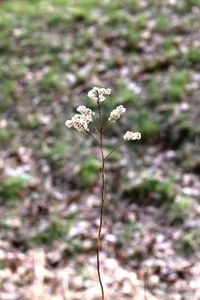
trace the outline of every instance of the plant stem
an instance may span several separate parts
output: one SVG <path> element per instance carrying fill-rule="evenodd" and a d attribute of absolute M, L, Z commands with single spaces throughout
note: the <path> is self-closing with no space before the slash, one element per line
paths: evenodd
<path fill-rule="evenodd" d="M 98 101 L 99 121 L 99 128 L 100 138 L 100 142 L 101 160 L 102 164 L 100 172 L 101 172 L 101 201 L 100 216 L 100 220 L 98 232 L 97 243 L 97 269 L 99 282 L 101 289 L 101 299 L 104 300 L 105 298 L 104 293 L 104 289 L 101 277 L 100 266 L 100 259 L 101 241 L 101 233 L 103 221 L 103 216 L 105 197 L 105 163 L 103 147 L 103 133 L 102 114 L 101 109 L 100 102 Z"/>
<path fill-rule="evenodd" d="M 111 152 L 104 158 L 104 161 L 115 151 L 126 141 L 123 140 L 117 147 L 113 148 Z"/>

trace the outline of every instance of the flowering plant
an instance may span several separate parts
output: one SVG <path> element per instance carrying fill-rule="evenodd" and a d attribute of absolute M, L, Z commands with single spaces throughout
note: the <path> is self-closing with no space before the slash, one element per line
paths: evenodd
<path fill-rule="evenodd" d="M 111 95 L 111 89 L 100 88 L 98 87 L 93 87 L 93 89 L 88 92 L 88 97 L 92 100 L 97 104 L 98 112 L 97 122 L 98 121 L 97 127 L 94 123 L 93 117 L 97 114 L 90 109 L 85 106 L 80 106 L 76 109 L 78 113 L 73 116 L 71 120 L 66 120 L 65 125 L 69 128 L 73 127 L 80 132 L 84 132 L 90 135 L 100 149 L 101 157 L 101 166 L 100 170 L 101 174 L 101 196 L 100 217 L 100 221 L 98 230 L 97 243 L 96 254 L 97 252 L 97 267 L 98 277 L 101 289 L 102 300 L 105 299 L 103 283 L 102 282 L 100 268 L 100 259 L 99 259 L 101 243 L 101 233 L 103 221 L 104 202 L 106 198 L 105 181 L 105 164 L 106 160 L 120 145 L 126 141 L 135 140 L 141 139 L 141 134 L 138 132 L 134 132 L 128 131 L 124 134 L 122 142 L 116 147 L 106 156 L 104 152 L 103 137 L 103 131 L 102 104 L 106 99 L 105 95 Z M 123 107 L 123 105 L 119 105 L 110 113 L 110 117 L 108 119 L 109 122 L 116 122 L 126 112 L 126 108 Z M 92 125 L 97 133 L 97 138 L 94 134 L 90 132 L 89 125 Z"/>

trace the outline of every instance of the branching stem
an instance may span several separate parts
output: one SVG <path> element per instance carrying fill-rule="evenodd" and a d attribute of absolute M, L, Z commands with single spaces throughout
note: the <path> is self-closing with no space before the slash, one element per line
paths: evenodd
<path fill-rule="evenodd" d="M 126 141 L 123 140 L 118 146 L 112 149 L 112 151 L 103 159 L 105 160 L 115 151 Z"/>
<path fill-rule="evenodd" d="M 100 171 L 101 173 L 101 201 L 100 216 L 100 220 L 98 232 L 97 241 L 97 269 L 99 282 L 101 289 L 101 299 L 104 300 L 105 298 L 104 289 L 101 276 L 100 265 L 100 259 L 101 241 L 101 233 L 103 221 L 104 204 L 105 200 L 105 161 L 103 147 L 103 132 L 102 115 L 100 103 L 100 101 L 98 101 L 99 122 L 99 123 L 100 143 L 99 143 L 101 155 L 101 161 L 102 163 Z"/>

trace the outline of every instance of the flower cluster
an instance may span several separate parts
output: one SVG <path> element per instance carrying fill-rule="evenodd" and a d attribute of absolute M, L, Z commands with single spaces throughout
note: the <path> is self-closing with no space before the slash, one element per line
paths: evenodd
<path fill-rule="evenodd" d="M 103 95 L 110 95 L 111 91 L 111 89 L 107 89 L 103 88 L 93 87 L 93 89 L 88 92 L 88 97 L 93 100 L 97 102 L 103 102 L 105 100 L 105 96 Z"/>
<path fill-rule="evenodd" d="M 76 109 L 79 113 L 85 117 L 88 123 L 92 122 L 93 121 L 92 116 L 96 115 L 95 114 L 95 112 L 94 112 L 90 109 L 85 106 L 81 105 L 83 106 L 80 106 Z"/>
<path fill-rule="evenodd" d="M 110 114 L 110 116 L 108 120 L 111 122 L 114 122 L 120 118 L 123 113 L 125 113 L 126 110 L 127 109 L 122 106 L 124 105 L 120 105 L 114 109 Z"/>
<path fill-rule="evenodd" d="M 84 106 L 79 106 L 77 109 L 77 111 L 81 114 L 75 114 L 72 118 L 71 120 L 67 120 L 65 123 L 65 125 L 69 128 L 73 127 L 77 130 L 81 132 L 88 131 L 89 131 L 88 124 L 92 122 L 93 121 L 92 116 L 96 114 L 90 109 Z"/>
<path fill-rule="evenodd" d="M 141 133 L 137 132 L 134 132 L 128 131 L 124 134 L 123 138 L 125 141 L 134 140 L 138 140 L 136 139 L 140 140 L 141 138 Z"/>

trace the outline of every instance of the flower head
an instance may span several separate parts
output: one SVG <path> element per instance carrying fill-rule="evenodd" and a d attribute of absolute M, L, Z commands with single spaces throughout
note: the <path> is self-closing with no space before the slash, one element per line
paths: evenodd
<path fill-rule="evenodd" d="M 124 134 L 123 138 L 125 141 L 134 140 L 138 140 L 136 139 L 140 140 L 141 138 L 141 133 L 137 132 L 134 132 L 128 131 Z"/>
<path fill-rule="evenodd" d="M 123 113 L 125 113 L 126 110 L 127 109 L 122 106 L 124 105 L 120 105 L 114 109 L 110 114 L 110 116 L 108 120 L 111 122 L 114 122 L 120 118 Z"/>
<path fill-rule="evenodd" d="M 92 116 L 96 115 L 95 114 L 95 112 L 94 112 L 90 109 L 85 106 L 79 106 L 76 110 L 82 115 L 83 115 L 88 123 L 92 122 L 93 121 Z"/>
<path fill-rule="evenodd" d="M 85 131 L 89 131 L 88 124 L 92 122 L 93 121 L 92 116 L 96 114 L 90 109 L 84 106 L 79 106 L 77 109 L 77 111 L 81 114 L 75 114 L 72 118 L 71 120 L 67 120 L 65 123 L 65 125 L 69 128 L 73 127 L 77 130 L 81 132 Z"/>
<path fill-rule="evenodd" d="M 98 87 L 93 87 L 93 89 L 88 92 L 88 97 L 93 100 L 97 102 L 103 102 L 105 100 L 105 96 L 103 95 L 110 95 L 111 91 L 111 89 L 100 88 Z"/>

